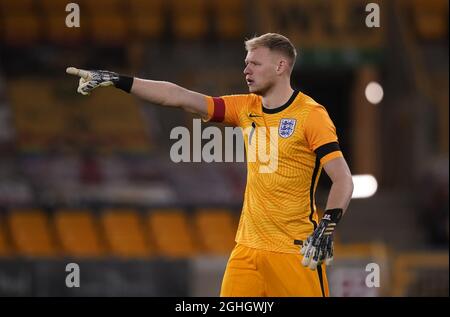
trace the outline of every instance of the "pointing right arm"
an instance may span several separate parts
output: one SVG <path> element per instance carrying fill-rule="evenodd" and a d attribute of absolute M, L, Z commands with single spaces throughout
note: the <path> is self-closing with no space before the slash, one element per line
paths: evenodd
<path fill-rule="evenodd" d="M 99 70 L 84 70 L 70 67 L 65 71 L 69 74 L 80 77 L 78 89 L 78 92 L 84 95 L 88 95 L 94 89 L 101 86 L 114 86 L 139 97 L 147 101 L 164 106 L 181 108 L 188 112 L 194 113 L 206 118 L 208 114 L 208 108 L 206 96 L 201 94 L 187 89 L 170 82 L 162 81 L 147 80 L 134 77 L 122 76 L 114 72 Z"/>

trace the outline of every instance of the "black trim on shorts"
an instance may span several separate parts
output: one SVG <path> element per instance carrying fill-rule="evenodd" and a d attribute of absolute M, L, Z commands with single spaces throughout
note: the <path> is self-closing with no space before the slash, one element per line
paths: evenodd
<path fill-rule="evenodd" d="M 323 280 L 322 267 L 320 264 L 318 267 L 317 265 L 317 270 L 322 293 L 322 297 L 325 297 L 325 293 L 324 289 Z"/>
<path fill-rule="evenodd" d="M 328 154 L 329 154 L 336 151 L 340 151 L 340 148 L 338 142 L 331 142 L 318 147 L 315 151 L 315 152 L 320 161 L 320 159 L 321 159 Z"/>
<path fill-rule="evenodd" d="M 310 207 L 311 211 L 309 217 L 310 220 L 314 227 L 314 231 L 317 227 L 317 223 L 313 220 L 314 208 L 314 188 L 315 184 L 318 180 L 318 173 L 320 166 L 320 160 L 319 155 L 316 155 L 315 167 L 314 168 L 311 182 L 310 191 Z M 317 268 L 318 275 L 322 293 L 322 296 L 325 297 L 324 287 L 323 282 L 322 268 L 320 264 Z"/>

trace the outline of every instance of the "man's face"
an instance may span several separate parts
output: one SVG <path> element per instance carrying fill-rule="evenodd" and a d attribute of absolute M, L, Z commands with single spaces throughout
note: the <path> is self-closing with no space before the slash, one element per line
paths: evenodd
<path fill-rule="evenodd" d="M 248 51 L 245 61 L 246 66 L 243 72 L 244 72 L 246 80 L 250 93 L 254 93 L 260 95 L 264 95 L 275 83 L 278 77 L 277 70 L 279 59 L 278 54 L 270 51 L 270 49 L 263 47 L 259 47 L 252 50 Z"/>

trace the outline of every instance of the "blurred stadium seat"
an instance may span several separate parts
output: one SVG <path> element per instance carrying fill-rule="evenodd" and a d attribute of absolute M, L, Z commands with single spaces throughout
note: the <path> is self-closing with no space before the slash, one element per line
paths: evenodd
<path fill-rule="evenodd" d="M 6 225 L 4 221 L 3 217 L 0 217 L 0 257 L 3 257 L 12 255 L 12 251 L 10 246 L 8 242 L 7 236 Z"/>
<path fill-rule="evenodd" d="M 352 243 L 342 244 L 335 241 L 334 260 L 332 265 L 327 270 L 328 281 L 332 286 L 330 295 L 334 297 L 363 297 L 386 296 L 390 296 L 390 275 L 389 277 L 390 264 L 389 260 L 392 255 L 386 245 L 382 243 Z M 372 271 L 367 271 L 367 268 L 373 270 L 374 266 L 378 268 L 378 279 L 379 285 L 376 287 L 367 287 L 366 282 L 368 274 Z"/>
<path fill-rule="evenodd" d="M 232 212 L 226 209 L 200 209 L 196 211 L 194 218 L 196 231 L 198 236 L 202 251 L 208 254 L 229 254 L 235 245 L 235 240 L 236 227 Z"/>
<path fill-rule="evenodd" d="M 123 1 L 115 0 L 99 0 L 95 1 L 86 1 L 83 8 L 85 8 L 88 13 L 90 30 L 89 35 L 91 42 L 101 46 L 120 46 L 126 44 L 128 33 L 128 24 L 126 18 L 123 13 L 126 8 Z"/>
<path fill-rule="evenodd" d="M 2 32 L 1 36 L 6 44 L 15 47 L 29 47 L 37 43 L 41 38 L 41 29 L 42 25 L 41 20 L 31 13 L 27 11 L 22 11 L 24 12 L 11 13 L 3 17 L 3 23 Z"/>
<path fill-rule="evenodd" d="M 97 45 L 114 46 L 118 46 L 125 45 L 127 41 L 128 35 L 128 24 L 126 20 L 120 12 L 104 12 L 100 11 L 91 16 L 90 27 L 91 25 L 91 31 L 89 32 L 91 41 Z"/>
<path fill-rule="evenodd" d="M 66 14 L 59 12 L 51 13 L 47 15 L 44 21 L 45 25 L 44 32 L 45 30 L 45 37 L 50 43 L 66 45 L 73 45 L 82 43 L 83 37 L 85 36 L 83 33 L 84 28 L 81 27 L 81 23 L 79 28 L 75 27 L 70 28 L 64 27 L 66 18 Z M 82 23 L 87 23 L 84 19 Z"/>
<path fill-rule="evenodd" d="M 11 232 L 12 240 L 18 254 L 24 256 L 52 256 L 57 255 L 53 232 L 47 216 L 43 211 L 31 209 L 19 210 L 12 209 L 8 215 L 8 221 Z"/>
<path fill-rule="evenodd" d="M 57 0 L 38 0 L 37 4 L 42 12 L 47 15 L 47 14 L 54 13 L 66 13 L 66 9 L 68 2 Z M 84 0 L 77 0 L 76 2 L 80 7 L 80 9 L 85 7 L 84 6 Z"/>
<path fill-rule="evenodd" d="M 125 5 L 126 1 L 116 0 L 103 0 L 89 1 L 90 0 L 83 2 L 83 9 L 85 9 L 92 15 L 97 14 L 115 12 L 113 13 L 122 12 L 126 7 Z"/>
<path fill-rule="evenodd" d="M 68 2 L 57 0 L 43 0 L 38 2 L 39 7 L 41 14 L 41 18 L 43 22 L 45 37 L 47 41 L 53 44 L 70 45 L 80 44 L 83 41 L 85 34 L 82 32 L 88 28 L 89 17 L 82 14 L 82 19 L 80 16 L 80 27 L 66 27 L 66 18 L 69 13 L 65 11 Z M 77 1 L 76 4 L 78 4 L 81 12 L 84 7 L 82 1 Z"/>
<path fill-rule="evenodd" d="M 149 140 L 140 110 L 135 100 L 123 93 L 111 89 L 99 92 L 75 107 L 65 106 L 69 104 L 71 100 L 65 100 L 64 97 L 55 93 L 56 83 L 51 81 L 18 80 L 9 82 L 7 89 L 15 114 L 14 118 L 19 148 L 25 150 L 45 152 L 63 142 L 82 147 L 90 143 L 95 146 L 99 152 L 143 153 L 149 151 Z M 33 95 L 33 99 L 28 97 Z"/>
<path fill-rule="evenodd" d="M 173 25 L 175 36 L 181 39 L 187 40 L 200 39 L 205 36 L 208 30 L 208 1 L 204 0 L 184 0 L 186 1 L 171 0 L 171 5 L 173 21 Z"/>
<path fill-rule="evenodd" d="M 24 0 L 19 2 L 2 0 L 0 3 L 8 14 L 0 18 L 0 25 L 4 24 L 3 39 L 10 45 L 29 45 L 35 43 L 44 35 L 49 42 L 65 45 L 73 45 L 81 41 L 97 47 L 117 47 L 151 39 L 161 39 L 172 30 L 177 40 L 204 40 L 213 27 L 218 40 L 238 40 L 247 33 L 248 19 L 245 14 L 249 7 L 255 9 L 257 20 L 256 30 L 275 30 L 288 35 L 296 43 L 302 43 L 302 46 L 321 45 L 329 45 L 336 46 L 343 43 L 362 46 L 379 47 L 384 29 L 379 29 L 375 32 L 361 25 L 359 16 L 364 13 L 364 2 L 359 0 L 332 2 L 330 11 L 325 9 L 328 3 L 322 1 L 294 0 L 261 0 L 256 2 L 235 0 L 222 1 L 192 0 L 181 1 L 175 0 L 166 1 L 158 0 L 149 1 L 141 0 L 119 1 L 115 0 L 87 1 L 78 1 L 82 15 L 81 28 L 69 28 L 65 26 L 65 18 L 67 14 L 65 7 L 67 3 L 55 0 L 34 1 Z M 419 33 L 429 37 L 440 36 L 448 30 L 445 0 L 419 1 L 412 3 L 414 19 Z"/>
<path fill-rule="evenodd" d="M 58 210 L 54 216 L 54 221 L 59 239 L 64 253 L 69 256 L 76 257 L 98 257 L 105 254 L 104 246 L 102 245 L 101 232 L 91 211 L 87 210 Z"/>
<path fill-rule="evenodd" d="M 34 0 L 20 0 L 14 1 L 4 0 L 0 0 L 0 12 L 2 12 L 2 14 L 10 13 L 25 12 L 32 12 L 33 8 L 33 4 Z"/>
<path fill-rule="evenodd" d="M 90 121 L 92 133 L 97 136 L 97 140 L 104 144 L 105 150 L 110 149 L 110 150 L 128 153 L 133 152 L 148 152 L 150 144 L 143 118 L 136 100 L 124 93 L 113 89 L 106 89 L 102 91 L 97 91 L 86 101 L 85 116 Z"/>
<path fill-rule="evenodd" d="M 15 116 L 14 116 L 19 148 L 26 149 L 42 149 L 48 146 L 54 138 L 63 134 L 64 128 L 64 123 L 62 109 L 55 101 L 52 95 L 51 82 L 47 81 L 37 81 L 31 80 L 24 80 L 12 81 L 8 84 L 7 91 L 14 109 Z"/>
<path fill-rule="evenodd" d="M 246 21 L 244 8 L 245 4 L 242 0 L 229 0 L 225 1 L 217 0 L 213 0 L 212 2 L 216 19 L 216 23 L 217 31 L 219 38 L 226 39 L 241 39 L 245 32 L 245 25 Z"/>
<path fill-rule="evenodd" d="M 441 39 L 448 36 L 448 0 L 414 0 L 411 4 L 413 8 L 413 19 L 418 36 L 423 39 L 430 40 Z"/>
<path fill-rule="evenodd" d="M 158 255 L 173 257 L 187 257 L 194 256 L 197 251 L 195 244 L 194 236 L 188 218 L 183 210 L 173 209 L 156 209 L 150 211 L 148 215 L 148 219 L 149 232 L 154 240 Z"/>
<path fill-rule="evenodd" d="M 130 32 L 134 36 L 142 39 L 155 38 L 159 38 L 162 34 L 164 29 L 165 15 L 164 17 L 165 9 L 165 1 L 161 0 L 154 0 L 150 1 L 146 0 L 129 0 L 130 17 L 129 15 Z"/>
<path fill-rule="evenodd" d="M 111 255 L 119 257 L 132 258 L 141 258 L 150 256 L 153 250 L 151 248 L 144 232 L 144 227 L 139 215 L 134 210 L 124 209 L 107 209 L 102 212 L 101 219 L 107 242 L 111 251 Z"/>
<path fill-rule="evenodd" d="M 449 257 L 448 252 L 411 252 L 401 254 L 396 257 L 393 267 L 393 275 L 392 296 L 448 296 L 449 292 Z"/>
<path fill-rule="evenodd" d="M 337 258 L 341 257 L 372 257 L 384 260 L 388 255 L 389 251 L 385 245 L 381 243 L 358 243 L 346 244 L 339 242 L 335 242 L 335 252 Z"/>

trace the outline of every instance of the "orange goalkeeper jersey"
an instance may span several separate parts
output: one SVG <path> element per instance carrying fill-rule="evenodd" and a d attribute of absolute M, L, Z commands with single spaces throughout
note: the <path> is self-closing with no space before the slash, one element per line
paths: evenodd
<path fill-rule="evenodd" d="M 317 224 L 317 216 L 314 195 L 323 164 L 337 157 L 343 157 L 339 148 L 336 130 L 325 108 L 303 93 L 296 90 L 286 104 L 274 109 L 263 108 L 261 97 L 254 94 L 207 97 L 208 115 L 205 121 L 221 122 L 242 128 L 243 132 L 247 158 L 247 182 L 242 211 L 236 238 L 237 243 L 253 248 L 286 253 L 298 253 L 300 249 L 295 241 L 305 240 Z"/>

